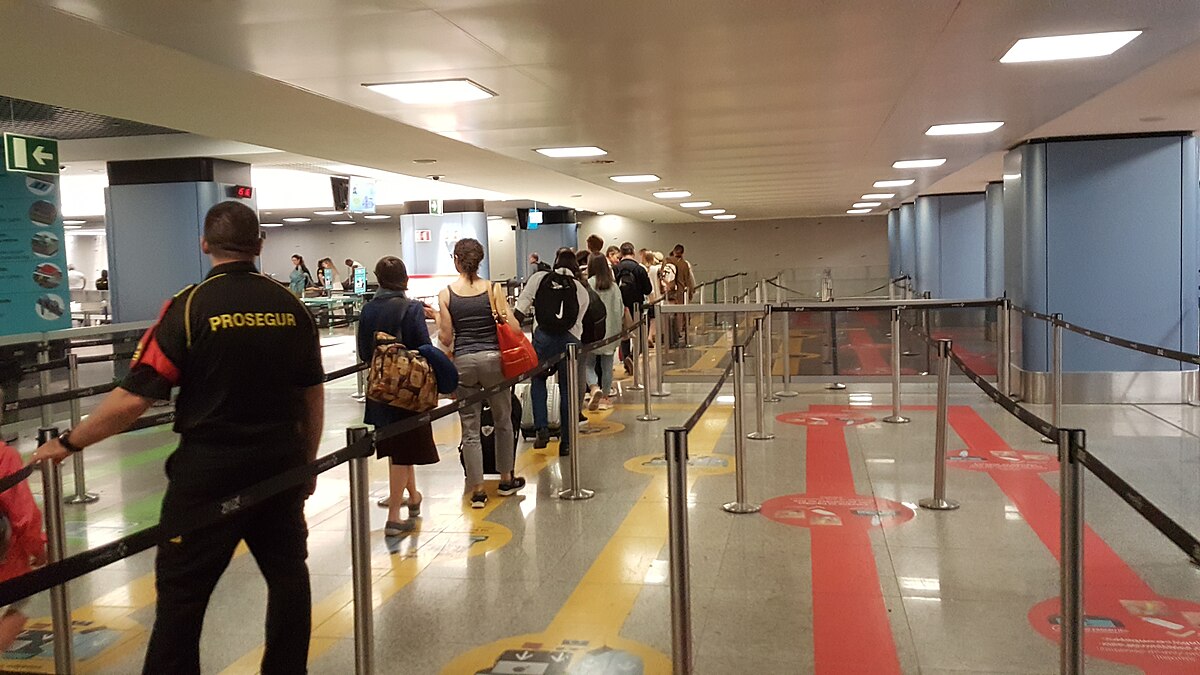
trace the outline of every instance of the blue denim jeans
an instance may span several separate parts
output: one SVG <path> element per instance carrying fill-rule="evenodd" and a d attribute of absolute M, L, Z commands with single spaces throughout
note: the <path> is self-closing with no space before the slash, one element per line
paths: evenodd
<path fill-rule="evenodd" d="M 573 343 L 579 344 L 579 340 L 569 333 L 558 335 L 548 334 L 536 328 L 531 341 L 541 363 L 566 351 L 568 344 Z M 551 370 L 558 378 L 560 397 L 560 420 L 563 430 L 560 439 L 560 447 L 568 447 L 567 425 L 578 421 L 570 419 L 569 408 L 570 393 L 567 388 L 568 376 L 568 361 L 564 358 Z M 531 400 L 535 430 L 548 429 L 547 392 L 547 383 L 549 372 L 533 378 L 531 385 Z"/>
<path fill-rule="evenodd" d="M 598 386 L 602 392 L 607 397 L 612 386 L 614 359 L 614 353 L 603 354 L 592 352 L 585 357 L 586 368 L 585 372 L 588 387 Z"/>

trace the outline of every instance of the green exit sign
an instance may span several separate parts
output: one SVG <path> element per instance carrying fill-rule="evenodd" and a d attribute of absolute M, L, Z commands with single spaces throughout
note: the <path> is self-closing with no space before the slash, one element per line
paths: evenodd
<path fill-rule="evenodd" d="M 4 138 L 6 167 L 8 171 L 13 172 L 52 174 L 58 174 L 60 164 L 59 159 L 58 140 L 10 133 L 5 133 Z"/>

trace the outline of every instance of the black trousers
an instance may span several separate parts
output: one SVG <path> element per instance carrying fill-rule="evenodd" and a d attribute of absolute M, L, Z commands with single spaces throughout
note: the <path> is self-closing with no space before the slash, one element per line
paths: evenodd
<path fill-rule="evenodd" d="M 228 565 L 239 542 L 245 541 L 268 585 L 265 646 L 261 669 L 263 675 L 293 675 L 306 673 L 311 624 L 311 593 L 307 563 L 307 528 L 303 511 L 306 491 L 288 491 L 216 525 L 185 536 L 158 548 L 156 562 L 157 610 L 143 669 L 144 675 L 200 675 L 199 645 L 204 618 L 212 591 Z M 163 523 L 186 511 L 187 501 L 173 496 L 169 487 L 163 504 Z"/>

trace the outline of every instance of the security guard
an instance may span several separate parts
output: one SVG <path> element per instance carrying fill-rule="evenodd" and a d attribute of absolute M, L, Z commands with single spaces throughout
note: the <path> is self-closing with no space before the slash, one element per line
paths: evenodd
<path fill-rule="evenodd" d="M 215 502 L 258 481 L 315 459 L 324 416 L 323 375 L 317 330 L 307 310 L 285 287 L 257 272 L 254 263 L 262 245 L 257 215 L 236 201 L 215 205 L 206 215 L 201 246 L 214 265 L 202 283 L 184 289 L 166 304 L 157 323 L 144 334 L 127 377 L 83 422 L 37 449 L 34 460 L 60 460 L 129 427 L 157 400 L 169 399 L 172 388 L 178 387 L 175 428 L 181 444 L 166 462 L 168 485 L 162 506 L 163 524 L 186 523 L 191 508 Z M 222 521 L 159 546 L 156 561 L 157 612 L 143 670 L 147 674 L 200 674 L 199 639 L 209 597 L 240 541 L 245 540 L 269 586 L 262 674 L 305 673 L 311 624 L 311 595 L 307 565 L 307 529 L 302 506 L 312 487 L 302 486 L 242 511 Z"/>

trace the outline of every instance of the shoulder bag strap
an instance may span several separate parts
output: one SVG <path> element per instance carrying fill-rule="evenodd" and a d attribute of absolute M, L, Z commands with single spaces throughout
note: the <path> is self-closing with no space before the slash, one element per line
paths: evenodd
<path fill-rule="evenodd" d="M 488 296 L 491 309 L 494 318 L 499 325 L 507 322 L 507 318 L 506 313 L 500 310 L 500 307 L 495 294 L 498 288 L 498 284 L 490 284 Z"/>

